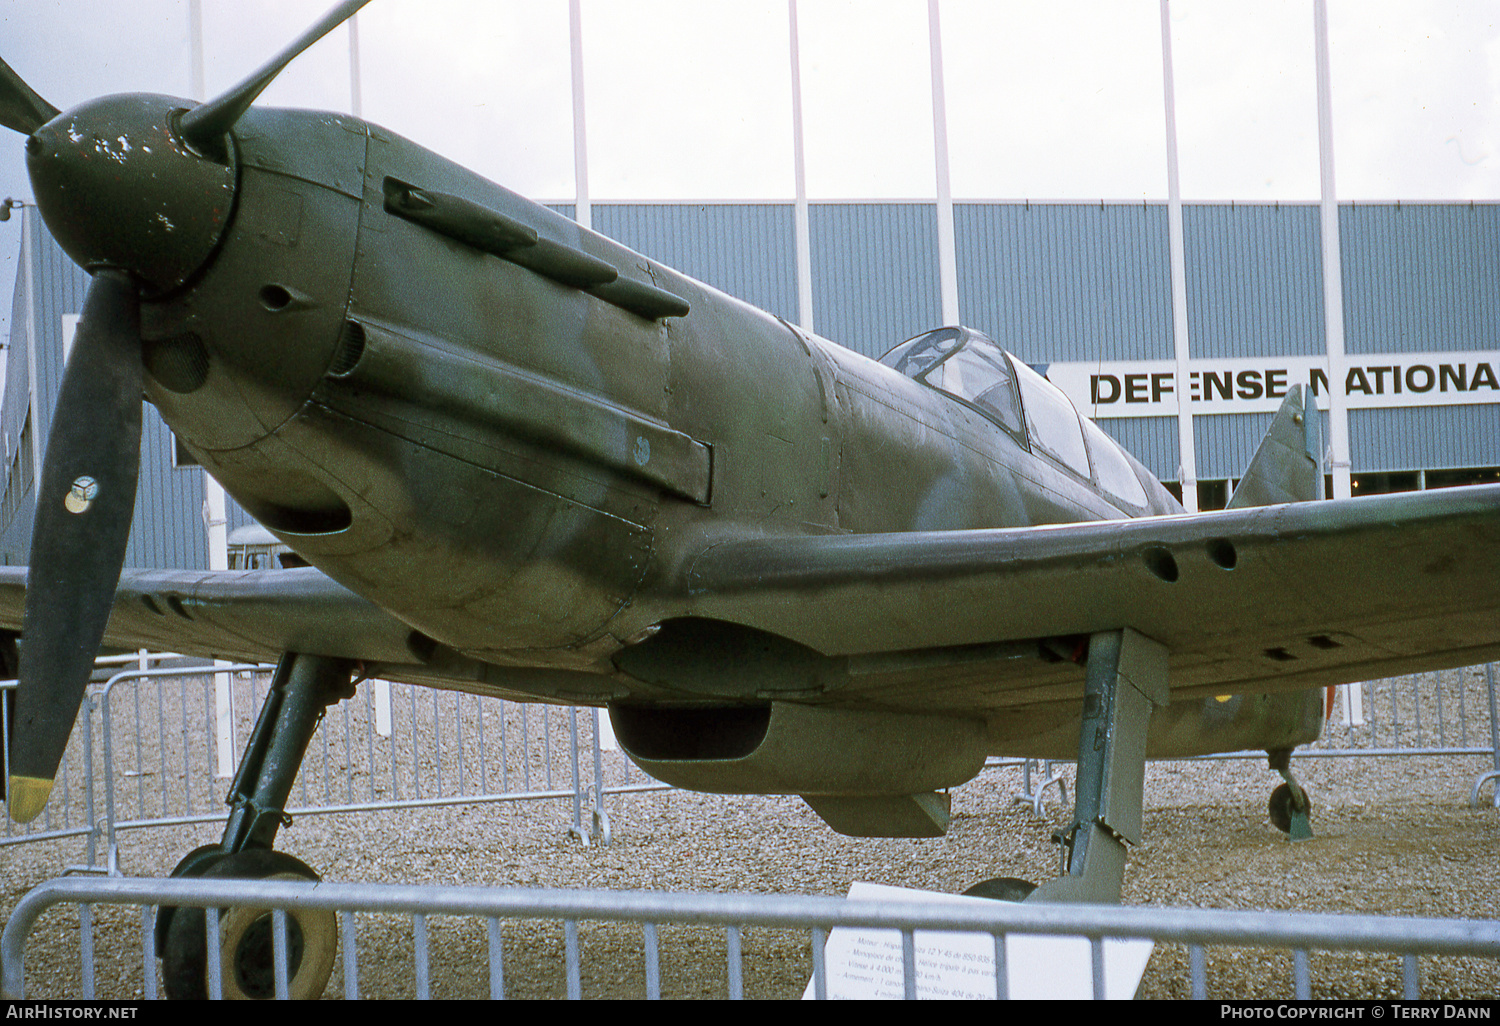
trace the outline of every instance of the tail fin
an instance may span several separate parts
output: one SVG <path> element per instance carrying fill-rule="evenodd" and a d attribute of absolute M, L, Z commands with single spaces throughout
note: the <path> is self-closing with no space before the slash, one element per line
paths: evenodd
<path fill-rule="evenodd" d="M 1304 407 L 1305 386 L 1292 386 L 1228 504 L 1228 508 L 1245 508 L 1325 498 L 1321 422 L 1315 399 L 1310 396 Z"/>

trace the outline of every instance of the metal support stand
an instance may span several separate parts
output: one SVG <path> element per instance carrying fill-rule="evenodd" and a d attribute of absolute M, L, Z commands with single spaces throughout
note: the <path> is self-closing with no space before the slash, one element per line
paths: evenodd
<path fill-rule="evenodd" d="M 1063 776 L 1055 770 L 1051 760 L 1040 760 L 1026 759 L 1023 763 L 1023 784 L 1021 793 L 1013 797 L 1012 802 L 1029 805 L 1034 815 L 1043 818 L 1047 789 L 1054 785 L 1058 788 L 1061 802 L 1067 803 L 1067 783 Z M 1037 768 L 1042 778 L 1033 789 L 1032 776 L 1034 764 Z"/>
<path fill-rule="evenodd" d="M 1497 701 L 1495 671 L 1495 663 L 1490 663 L 1485 666 L 1490 727 L 1491 753 L 1493 769 L 1479 776 L 1472 787 L 1471 804 L 1473 808 L 1480 808 L 1480 793 L 1485 783 L 1494 783 L 1492 802 L 1494 808 L 1500 809 L 1500 720 L 1497 720 Z"/>
<path fill-rule="evenodd" d="M 607 845 L 611 842 L 612 830 L 610 819 L 604 808 L 604 789 L 600 735 L 599 709 L 591 709 L 592 723 L 592 746 L 594 782 L 592 787 L 585 785 L 580 777 L 577 706 L 570 709 L 570 725 L 572 741 L 572 764 L 574 799 L 574 822 L 568 834 L 586 848 L 592 843 Z M 583 806 L 586 801 L 590 805 L 589 824 L 586 828 L 583 822 Z"/>
<path fill-rule="evenodd" d="M 351 681 L 353 664 L 346 660 L 286 653 L 279 662 L 269 691 L 225 801 L 232 807 L 221 841 L 222 852 L 229 854 L 252 848 L 272 849 L 279 828 L 290 821 L 283 810 L 309 743 L 328 706 L 355 694 Z"/>
<path fill-rule="evenodd" d="M 1075 795 L 1075 815 L 1071 827 L 1058 838 L 1069 851 L 1067 874 L 1041 885 L 1027 900 L 1102 903 L 1118 903 L 1121 895 L 1127 843 L 1138 843 L 1142 832 L 1145 746 L 1152 707 L 1168 703 L 1166 648 L 1128 628 L 1091 635 L 1089 643 Z"/>

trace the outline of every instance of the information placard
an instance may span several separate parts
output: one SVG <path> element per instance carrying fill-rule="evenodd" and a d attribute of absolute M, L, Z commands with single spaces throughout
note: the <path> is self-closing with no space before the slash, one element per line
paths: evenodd
<path fill-rule="evenodd" d="M 1009 934 L 1005 941 L 1008 995 L 1016 999 L 1087 999 L 1093 996 L 1091 948 L 1087 938 Z M 831 999 L 900 999 L 904 996 L 901 934 L 896 930 L 834 928 L 825 943 L 826 996 Z M 994 939 L 983 933 L 918 931 L 914 935 L 918 999 L 995 999 Z M 1106 939 L 1104 943 L 1105 995 L 1113 1000 L 1133 998 L 1154 946 L 1151 941 Z M 989 902 L 993 899 L 929 892 L 856 881 L 847 893 L 850 900 L 954 903 Z M 815 981 L 809 981 L 803 999 L 815 998 Z"/>

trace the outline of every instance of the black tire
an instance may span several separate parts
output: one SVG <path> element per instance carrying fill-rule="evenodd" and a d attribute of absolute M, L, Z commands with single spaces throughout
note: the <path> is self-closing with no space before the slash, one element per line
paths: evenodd
<path fill-rule="evenodd" d="M 274 997 L 274 969 L 271 938 L 272 918 L 270 910 L 248 906 L 221 910 L 219 940 L 222 993 L 225 998 L 266 999 Z M 337 920 L 334 912 L 322 910 L 287 910 L 289 996 L 296 1001 L 320 998 L 333 969 L 338 937 Z M 164 987 L 170 999 L 207 999 L 209 992 L 207 976 L 206 917 L 202 909 L 180 907 L 172 917 L 162 949 Z M 281 852 L 255 848 L 221 858 L 198 875 L 204 878 L 319 880 L 319 876 L 297 858 Z"/>
<path fill-rule="evenodd" d="M 1268 813 L 1273 826 L 1284 834 L 1290 834 L 1292 809 L 1294 804 L 1291 787 L 1284 782 L 1272 791 L 1268 804 Z M 1303 792 L 1306 803 L 1306 812 L 1310 818 L 1313 805 L 1304 788 Z"/>
<path fill-rule="evenodd" d="M 210 844 L 195 848 L 182 858 L 170 874 L 171 879 L 200 876 L 210 867 L 226 855 L 219 844 Z M 154 927 L 156 948 L 158 952 L 164 952 L 171 921 L 178 909 L 172 906 L 163 906 L 158 908 Z"/>
<path fill-rule="evenodd" d="M 967 896 L 973 896 L 1005 901 L 1018 902 L 1024 901 L 1038 886 L 1020 878 L 1002 877 L 983 880 L 973 885 L 963 893 Z"/>
<path fill-rule="evenodd" d="M 19 660 L 18 633 L 13 631 L 0 630 L 0 679 L 11 680 L 18 676 Z"/>

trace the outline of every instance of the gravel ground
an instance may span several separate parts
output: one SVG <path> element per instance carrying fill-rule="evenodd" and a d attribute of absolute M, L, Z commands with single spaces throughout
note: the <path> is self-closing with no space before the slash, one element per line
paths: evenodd
<path fill-rule="evenodd" d="M 1021 771 L 1001 767 L 954 791 L 954 825 L 937 840 L 861 840 L 836 836 L 796 798 L 711 796 L 665 791 L 609 798 L 613 843 L 585 847 L 569 837 L 572 801 L 489 804 L 414 811 L 301 816 L 278 842 L 331 880 L 842 895 L 856 879 L 954 893 L 990 875 L 1044 880 L 1057 872 L 1058 852 L 1049 837 L 1070 812 L 1053 796 L 1041 818 L 1015 800 Z M 1291 845 L 1267 823 L 1265 799 L 1277 779 L 1259 760 L 1153 763 L 1147 773 L 1145 842 L 1132 850 L 1123 899 L 1129 905 L 1334 912 L 1489 919 L 1500 917 L 1500 811 L 1467 806 L 1472 781 L 1491 766 L 1486 756 L 1299 759 L 1294 766 L 1313 797 L 1315 840 Z M 723 997 L 728 992 L 722 931 L 663 926 L 660 932 L 662 993 L 676 997 Z M 643 945 L 638 928 L 586 923 L 581 925 L 584 997 L 644 997 Z M 362 996 L 400 998 L 414 995 L 412 926 L 408 918 L 361 916 L 357 930 Z M 744 933 L 745 993 L 763 999 L 799 997 L 812 969 L 808 938 L 797 932 L 750 930 Z M 504 927 L 508 996 L 560 997 L 565 995 L 561 925 L 525 922 Z M 486 997 L 483 924 L 452 916 L 430 920 L 434 997 Z M 77 911 L 56 908 L 39 922 L 26 956 L 31 997 L 62 997 L 78 993 Z M 1293 993 L 1291 956 L 1270 952 L 1219 948 L 1208 953 L 1208 988 L 1212 997 L 1285 997 Z M 95 934 L 99 996 L 129 998 L 142 994 L 138 911 L 100 907 Z M 1401 989 L 1397 956 L 1312 954 L 1313 997 L 1398 997 Z M 0 916 L 29 888 L 83 858 L 75 838 L 0 848 Z M 218 828 L 204 825 L 129 831 L 121 844 L 121 865 L 131 875 L 164 875 L 186 849 L 217 840 Z M 1500 961 L 1422 958 L 1423 997 L 1493 998 L 1500 993 Z M 567 714 L 530 715 L 532 745 L 519 745 L 513 708 L 507 769 L 518 786 L 521 750 L 529 751 L 532 787 L 545 785 L 547 767 L 536 732 L 548 729 L 556 786 L 569 781 Z M 1187 997 L 1187 951 L 1162 944 L 1149 963 L 1139 997 Z M 1404 687 L 1377 717 L 1377 726 L 1404 722 L 1409 742 L 1418 706 L 1427 710 L 1430 733 L 1436 690 L 1413 688 L 1409 711 Z M 1450 724 L 1461 691 L 1484 734 L 1482 678 L 1470 671 L 1443 677 Z M 388 768 L 356 766 L 356 792 L 376 776 L 384 783 Z M 304 769 L 316 792 L 322 769 L 316 744 Z M 606 752 L 606 780 L 620 780 L 620 755 Z M 491 724 L 487 760 L 496 767 L 498 727 Z M 1349 742 L 1348 730 L 1334 725 L 1325 744 Z M 423 763 L 433 730 L 409 759 Z M 328 996 L 342 993 L 337 971 Z"/>

